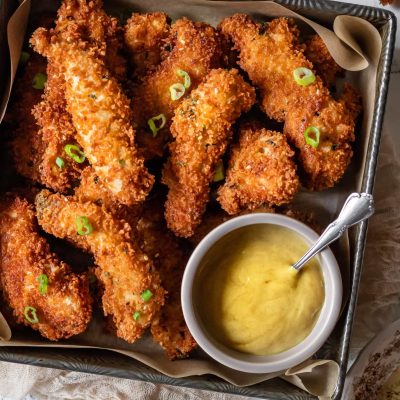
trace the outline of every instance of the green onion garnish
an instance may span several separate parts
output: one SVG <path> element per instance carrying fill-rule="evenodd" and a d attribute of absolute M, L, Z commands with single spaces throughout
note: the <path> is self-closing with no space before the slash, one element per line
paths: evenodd
<path fill-rule="evenodd" d="M 225 178 L 224 165 L 221 159 L 217 165 L 216 169 L 215 170 L 213 181 L 216 182 L 218 182 L 224 179 Z"/>
<path fill-rule="evenodd" d="M 82 236 L 84 236 L 88 235 L 93 232 L 93 228 L 89 220 L 86 216 L 80 216 L 75 219 L 77 229 L 77 233 Z"/>
<path fill-rule="evenodd" d="M 34 77 L 32 83 L 33 88 L 40 90 L 43 90 L 46 82 L 47 80 L 47 75 L 43 73 L 37 73 Z"/>
<path fill-rule="evenodd" d="M 179 83 L 174 83 L 176 84 L 171 85 L 169 89 L 170 91 L 171 99 L 175 101 L 176 100 L 177 100 L 183 96 L 185 92 L 185 88 L 183 84 Z"/>
<path fill-rule="evenodd" d="M 39 290 L 40 294 L 44 295 L 47 291 L 48 287 L 48 282 L 49 282 L 48 278 L 46 274 L 40 274 L 37 278 L 38 283 L 39 281 Z"/>
<path fill-rule="evenodd" d="M 153 137 L 156 137 L 159 130 L 163 128 L 165 126 L 166 122 L 166 118 L 164 114 L 159 114 L 158 116 L 152 117 L 152 118 L 148 120 L 148 124 L 153 134 Z M 156 125 L 156 121 L 161 121 L 160 125 L 157 127 Z"/>
<path fill-rule="evenodd" d="M 61 169 L 63 169 L 65 165 L 65 163 L 64 161 L 61 157 L 57 157 L 55 161 L 56 165 Z"/>
<path fill-rule="evenodd" d="M 143 291 L 141 295 L 141 297 L 144 302 L 148 302 L 153 296 L 153 294 L 150 289 L 146 289 L 148 290 Z"/>
<path fill-rule="evenodd" d="M 86 158 L 84 153 L 82 151 L 77 145 L 69 144 L 64 147 L 64 149 L 65 151 L 68 156 L 78 163 L 82 163 L 84 162 Z"/>
<path fill-rule="evenodd" d="M 317 127 L 313 126 L 310 126 L 305 130 L 304 135 L 305 139 L 307 144 L 313 147 L 313 148 L 317 148 L 319 144 L 320 136 L 320 131 Z M 309 136 L 311 135 L 315 136 L 313 137 Z"/>
<path fill-rule="evenodd" d="M 37 311 L 34 307 L 28 306 L 27 305 L 24 309 L 24 316 L 27 321 L 33 324 L 39 323 L 39 320 L 36 313 Z"/>
<path fill-rule="evenodd" d="M 137 321 L 138 320 L 140 316 L 140 312 L 136 311 L 133 315 L 134 320 Z"/>
<path fill-rule="evenodd" d="M 304 67 L 299 67 L 301 68 L 298 68 L 293 71 L 293 75 L 296 82 L 298 84 L 302 86 L 307 86 L 313 83 L 316 79 L 316 78 L 313 72 L 309 69 Z"/>
<path fill-rule="evenodd" d="M 177 75 L 184 78 L 184 82 L 183 85 L 185 89 L 188 89 L 191 85 L 191 79 L 189 75 L 186 71 L 182 70 L 177 70 Z"/>
<path fill-rule="evenodd" d="M 26 64 L 30 57 L 30 53 L 23 51 L 22 51 L 20 55 L 19 65 L 22 66 L 24 66 Z"/>

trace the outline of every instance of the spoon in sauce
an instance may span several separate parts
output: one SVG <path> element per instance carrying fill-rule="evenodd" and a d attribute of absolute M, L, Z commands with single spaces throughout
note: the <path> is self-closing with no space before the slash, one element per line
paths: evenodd
<path fill-rule="evenodd" d="M 374 206 L 373 195 L 366 193 L 352 193 L 345 202 L 337 219 L 330 223 L 323 233 L 311 248 L 307 251 L 303 257 L 292 266 L 295 270 L 299 271 L 309 260 L 324 249 L 330 244 L 336 240 L 350 227 L 372 216 L 375 210 Z"/>

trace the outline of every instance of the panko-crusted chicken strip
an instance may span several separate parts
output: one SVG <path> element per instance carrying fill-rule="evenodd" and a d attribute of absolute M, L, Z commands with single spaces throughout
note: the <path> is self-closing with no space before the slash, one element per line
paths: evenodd
<path fill-rule="evenodd" d="M 222 58 L 222 47 L 220 37 L 214 28 L 204 23 L 196 23 L 184 18 L 176 21 L 172 27 L 167 46 L 171 46 L 171 52 L 155 70 L 145 77 L 133 92 L 133 104 L 134 122 L 138 125 L 137 140 L 144 153 L 146 158 L 161 157 L 164 153 L 165 147 L 170 138 L 169 129 L 174 112 L 191 90 L 195 89 L 211 70 L 220 66 Z M 190 82 L 182 97 L 173 100 L 170 89 L 172 85 L 179 84 L 184 85 L 184 77 L 179 75 L 179 71 L 184 71 L 190 78 Z M 148 125 L 148 120 L 161 115 L 166 119 L 164 127 L 153 134 Z M 162 120 L 156 120 L 155 124 L 157 128 L 162 124 Z"/>
<path fill-rule="evenodd" d="M 151 257 L 157 270 L 160 274 L 162 284 L 167 292 L 165 303 L 158 315 L 154 319 L 151 325 L 151 332 L 154 339 L 157 342 L 163 347 L 169 359 L 174 359 L 186 357 L 197 345 L 186 325 L 183 315 L 181 304 L 180 292 L 183 274 L 188 258 L 188 253 L 176 237 L 167 229 L 164 218 L 163 211 L 163 197 L 158 196 L 144 204 L 144 210 L 136 226 L 139 240 L 141 241 L 144 252 Z"/>
<path fill-rule="evenodd" d="M 34 181 L 42 182 L 40 168 L 42 160 L 46 147 L 41 138 L 37 133 L 39 129 L 32 113 L 33 108 L 40 100 L 43 93 L 43 89 L 35 89 L 33 86 L 33 79 L 37 73 L 45 74 L 47 61 L 37 54 L 31 54 L 27 63 L 23 68 L 21 76 L 16 79 L 13 97 L 13 101 L 6 116 L 7 121 L 14 130 L 11 145 L 13 158 L 16 171 L 23 176 Z"/>
<path fill-rule="evenodd" d="M 168 17 L 165 13 L 159 12 L 143 14 L 135 13 L 128 19 L 124 29 L 124 39 L 126 48 L 130 58 L 130 63 L 132 70 L 132 74 L 138 82 L 151 70 L 155 68 L 161 61 L 163 48 L 166 40 L 169 34 L 170 26 L 168 21 Z"/>
<path fill-rule="evenodd" d="M 9 197 L 2 201 L 0 205 L 0 239 L 1 247 L 0 270 L 0 278 L 2 290 L 16 317 L 17 321 L 39 331 L 41 335 L 51 340 L 65 339 L 83 332 L 91 320 L 91 298 L 86 274 L 79 275 L 71 272 L 70 267 L 61 261 L 51 251 L 47 242 L 39 234 L 33 207 L 25 199 Z"/>
<path fill-rule="evenodd" d="M 352 153 L 350 144 L 354 139 L 354 113 L 344 107 L 343 102 L 334 100 L 320 78 L 317 75 L 315 81 L 305 86 L 296 83 L 293 74 L 296 69 L 301 67 L 313 70 L 313 65 L 305 57 L 298 42 L 299 33 L 297 28 L 284 18 L 275 19 L 270 22 L 265 32 L 261 30 L 261 25 L 254 22 L 247 15 L 237 14 L 222 21 L 221 26 L 222 32 L 231 38 L 236 48 L 240 53 L 240 65 L 248 74 L 251 81 L 260 88 L 261 106 L 270 118 L 285 122 L 284 132 L 288 135 L 288 140 L 300 150 L 299 158 L 304 174 L 304 184 L 311 189 L 320 190 L 333 186 L 343 175 L 350 161 Z M 319 130 L 320 136 L 319 141 L 314 137 L 310 144 L 306 142 L 305 134 L 308 129 Z"/>
<path fill-rule="evenodd" d="M 293 159 L 294 153 L 289 146 L 284 134 L 255 126 L 250 123 L 242 125 L 239 131 L 239 142 L 232 146 L 229 163 L 226 173 L 226 182 L 218 189 L 218 200 L 224 210 L 232 215 L 238 213 L 243 209 L 254 209 L 263 205 L 278 206 L 291 202 L 299 187 L 299 181 Z"/>
<path fill-rule="evenodd" d="M 243 80 L 238 71 L 234 69 L 230 70 L 217 69 L 211 71 L 203 83 L 186 98 L 176 111 L 171 128 L 171 132 L 175 140 L 170 145 L 170 151 L 171 155 L 163 172 L 163 181 L 169 188 L 168 198 L 165 205 L 165 215 L 168 226 L 177 236 L 190 237 L 199 223 L 209 200 L 210 184 L 213 180 L 215 169 L 226 149 L 232 134 L 231 127 L 240 114 L 249 111 L 255 101 L 255 90 Z"/>
<path fill-rule="evenodd" d="M 335 61 L 332 57 L 327 47 L 320 36 L 316 34 L 312 36 L 309 40 L 307 40 L 304 46 L 304 53 L 306 57 L 313 65 L 317 73 L 321 78 L 325 85 L 329 88 L 333 86 L 337 77 L 344 75 L 344 71 Z"/>
<path fill-rule="evenodd" d="M 93 44 L 81 39 L 81 34 L 78 26 L 72 24 L 60 35 L 54 35 L 44 29 L 40 28 L 35 32 L 31 40 L 38 52 L 44 55 L 62 71 L 65 81 L 65 96 L 68 110 L 71 114 L 73 123 L 76 129 L 76 138 L 88 160 L 106 188 L 111 191 L 117 202 L 127 205 L 132 205 L 143 200 L 149 192 L 155 179 L 145 168 L 143 159 L 139 156 L 134 143 L 134 130 L 131 123 L 132 119 L 130 102 L 123 92 L 120 86 L 98 54 L 101 49 Z"/>
<path fill-rule="evenodd" d="M 326 102 L 324 106 L 313 114 L 301 109 L 293 108 L 286 118 L 284 129 L 291 143 L 300 150 L 298 156 L 301 166 L 301 172 L 305 175 L 302 182 L 309 188 L 315 190 L 322 190 L 333 186 L 344 174 L 351 160 L 353 153 L 351 144 L 355 139 L 354 131 L 355 127 L 355 121 L 361 109 L 359 94 L 348 84 L 344 86 L 342 97 L 339 101 L 331 100 Z M 317 127 L 319 131 L 319 140 L 316 148 L 306 143 L 305 132 L 308 127 Z"/>
<path fill-rule="evenodd" d="M 164 290 L 160 285 L 160 278 L 151 261 L 147 255 L 143 253 L 134 237 L 128 223 L 117 219 L 100 207 L 92 203 L 80 203 L 73 199 L 44 190 L 36 196 L 36 206 L 39 223 L 45 231 L 57 237 L 66 239 L 84 250 L 93 253 L 97 266 L 96 275 L 103 288 L 102 304 L 105 315 L 111 318 L 116 330 L 117 336 L 129 342 L 133 342 L 139 338 L 150 324 L 159 311 L 164 302 Z M 78 234 L 79 223 L 83 224 L 83 234 Z"/>

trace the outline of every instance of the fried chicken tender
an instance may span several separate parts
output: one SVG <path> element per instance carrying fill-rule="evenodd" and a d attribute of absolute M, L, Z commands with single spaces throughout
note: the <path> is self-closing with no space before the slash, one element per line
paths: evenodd
<path fill-rule="evenodd" d="M 164 198 L 160 195 L 149 201 L 145 202 L 143 212 L 136 226 L 138 236 L 144 251 L 153 261 L 156 268 L 160 274 L 163 287 L 167 290 L 165 304 L 151 324 L 151 332 L 155 341 L 164 348 L 169 359 L 186 358 L 197 345 L 186 325 L 183 315 L 181 304 L 180 292 L 183 274 L 189 255 L 177 238 L 168 230 L 165 223 L 163 210 Z"/>
<path fill-rule="evenodd" d="M 102 208 L 92 203 L 80 203 L 73 199 L 57 194 L 51 194 L 48 190 L 43 190 L 36 196 L 36 206 L 39 223 L 45 231 L 57 237 L 66 239 L 86 251 L 93 253 L 97 265 L 96 274 L 97 278 L 104 288 L 102 299 L 104 314 L 111 318 L 115 327 L 117 336 L 129 342 L 133 342 L 139 338 L 150 324 L 159 311 L 164 302 L 164 290 L 160 285 L 160 278 L 151 261 L 147 255 L 143 253 L 133 235 L 132 230 L 126 222 L 118 220 Z M 93 231 L 85 235 L 78 235 L 77 230 L 77 222 L 80 217 L 86 218 Z"/>
<path fill-rule="evenodd" d="M 240 65 L 248 74 L 251 81 L 260 88 L 261 107 L 268 116 L 279 121 L 285 121 L 284 131 L 290 142 L 299 149 L 299 158 L 304 174 L 304 184 L 311 189 L 320 190 L 331 187 L 343 176 L 352 155 L 351 144 L 354 140 L 355 115 L 343 106 L 343 102 L 334 100 L 320 78 L 316 75 L 316 80 L 307 86 L 298 85 L 293 77 L 293 71 L 302 66 L 313 71 L 313 65 L 305 57 L 298 42 L 299 30 L 285 18 L 277 18 L 269 23 L 265 33 L 261 33 L 261 25 L 254 22 L 246 15 L 238 14 L 223 20 L 220 26 L 223 33 L 231 38 L 236 48 L 240 53 Z M 306 143 L 305 132 L 311 125 L 320 131 L 319 143 L 315 148 Z"/>
<path fill-rule="evenodd" d="M 316 34 L 311 37 L 305 44 L 304 49 L 304 54 L 308 60 L 312 63 L 317 73 L 321 78 L 324 83 L 328 88 L 332 86 L 338 76 L 343 76 L 344 72 L 343 68 L 338 65 L 332 57 L 328 49 L 320 36 Z"/>
<path fill-rule="evenodd" d="M 0 203 L 0 238 L 1 248 L 0 275 L 1 287 L 7 300 L 11 307 L 18 322 L 37 330 L 45 337 L 51 340 L 65 339 L 83 332 L 90 322 L 92 313 L 90 292 L 86 274 L 74 274 L 68 265 L 59 260 L 57 256 L 52 253 L 47 242 L 39 235 L 33 207 L 25 200 L 18 197 L 14 198 L 8 197 Z M 39 281 L 40 277 L 48 280 L 48 284 L 41 288 Z M 34 321 L 36 312 L 38 322 Z"/>
<path fill-rule="evenodd" d="M 101 56 L 102 48 L 82 39 L 83 35 L 80 26 L 71 22 L 60 34 L 40 28 L 32 36 L 31 42 L 39 53 L 44 55 L 63 72 L 65 83 L 65 96 L 68 110 L 71 114 L 73 123 L 76 129 L 76 139 L 83 149 L 84 153 L 106 188 L 111 191 L 117 201 L 123 204 L 130 205 L 144 200 L 153 185 L 154 177 L 148 173 L 142 158 L 138 154 L 134 144 L 134 130 L 131 123 L 131 114 L 130 103 L 116 79 L 111 74 Z"/>
<path fill-rule="evenodd" d="M 166 40 L 169 35 L 170 27 L 166 13 L 159 12 L 143 14 L 134 13 L 128 20 L 124 28 L 124 39 L 126 48 L 129 54 L 133 77 L 137 80 L 141 80 L 146 74 L 160 64 L 162 57 L 162 51 Z"/>
<path fill-rule="evenodd" d="M 272 131 L 248 123 L 241 126 L 239 133 L 239 142 L 232 147 L 230 156 L 229 165 L 226 172 L 226 182 L 218 189 L 218 200 L 224 210 L 233 216 L 243 209 L 254 209 L 263 205 L 277 206 L 291 202 L 299 187 L 299 180 L 296 173 L 296 167 L 293 160 L 294 153 L 289 146 L 284 135 L 278 132 Z"/>
<path fill-rule="evenodd" d="M 11 143 L 12 154 L 16 171 L 23 176 L 34 181 L 41 181 L 40 167 L 44 151 L 46 146 L 37 134 L 38 128 L 34 117 L 31 113 L 32 109 L 41 100 L 42 90 L 33 88 L 32 82 L 36 74 L 46 72 L 46 60 L 42 57 L 36 54 L 31 54 L 27 63 L 24 67 L 20 77 L 15 81 L 14 98 L 6 117 L 7 121 L 13 130 L 13 139 Z"/>
<path fill-rule="evenodd" d="M 243 80 L 238 71 L 234 69 L 230 70 L 217 69 L 211 71 L 203 83 L 185 99 L 176 111 L 171 128 L 171 133 L 176 140 L 170 144 L 170 151 L 171 155 L 163 172 L 163 181 L 169 188 L 168 198 L 165 205 L 165 215 L 168 226 L 177 236 L 190 237 L 199 223 L 209 200 L 210 184 L 213 180 L 216 166 L 224 153 L 232 135 L 231 127 L 240 114 L 249 110 L 255 101 L 255 90 Z"/>
<path fill-rule="evenodd" d="M 169 55 L 153 72 L 146 76 L 133 92 L 133 118 L 138 127 L 137 142 L 143 150 L 146 158 L 161 157 L 164 153 L 165 147 L 170 138 L 169 129 L 174 112 L 188 94 L 199 85 L 212 68 L 219 68 L 222 58 L 222 49 L 220 37 L 214 28 L 204 23 L 196 23 L 184 18 L 176 21 L 172 28 L 167 43 L 172 49 Z M 178 70 L 185 71 L 190 77 L 190 86 L 185 91 L 184 96 L 176 100 L 171 99 L 170 85 L 184 82 L 184 78 L 178 75 Z M 154 137 L 148 125 L 148 120 L 162 114 L 166 117 L 166 125 L 156 133 Z M 160 120 L 156 124 L 160 126 Z"/>

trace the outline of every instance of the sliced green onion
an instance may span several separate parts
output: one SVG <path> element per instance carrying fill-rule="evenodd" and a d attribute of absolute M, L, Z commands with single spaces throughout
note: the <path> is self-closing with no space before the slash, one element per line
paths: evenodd
<path fill-rule="evenodd" d="M 30 57 L 30 53 L 23 51 L 22 51 L 20 55 L 19 65 L 24 66 L 26 64 Z"/>
<path fill-rule="evenodd" d="M 55 161 L 56 165 L 61 169 L 63 169 L 65 165 L 65 163 L 64 161 L 61 157 L 57 157 Z"/>
<path fill-rule="evenodd" d="M 313 83 L 316 79 L 316 78 L 313 72 L 309 69 L 304 67 L 299 67 L 301 68 L 298 68 L 293 71 L 293 75 L 296 82 L 298 84 L 302 86 L 307 86 Z"/>
<path fill-rule="evenodd" d="M 27 305 L 24 309 L 24 316 L 27 321 L 33 324 L 39 323 L 39 320 L 36 313 L 37 311 L 34 307 L 28 306 Z"/>
<path fill-rule="evenodd" d="M 166 124 L 166 118 L 164 114 L 160 114 L 148 120 L 148 124 L 153 134 L 153 137 L 156 137 L 159 130 L 163 128 Z M 160 125 L 157 128 L 156 124 L 156 121 L 161 121 Z"/>
<path fill-rule="evenodd" d="M 93 228 L 89 220 L 86 216 L 80 216 L 75 219 L 77 229 L 77 233 L 82 236 L 84 236 L 88 235 L 93 232 Z"/>
<path fill-rule="evenodd" d="M 138 320 L 140 316 L 140 312 L 136 311 L 133 315 L 134 320 L 137 321 Z"/>
<path fill-rule="evenodd" d="M 32 83 L 33 88 L 40 90 L 43 90 L 46 82 L 47 80 L 47 75 L 43 73 L 37 73 L 34 77 Z"/>
<path fill-rule="evenodd" d="M 191 85 L 191 79 L 189 75 L 186 71 L 182 70 L 177 70 L 177 75 L 184 78 L 184 82 L 183 85 L 185 89 L 188 89 Z"/>
<path fill-rule="evenodd" d="M 85 155 L 80 148 L 76 145 L 71 144 L 67 144 L 64 148 L 65 151 L 68 156 L 78 163 L 82 163 L 84 162 L 86 158 Z"/>
<path fill-rule="evenodd" d="M 146 289 L 148 290 L 143 291 L 141 295 L 141 297 L 144 302 L 148 302 L 153 296 L 153 294 L 150 289 Z"/>
<path fill-rule="evenodd" d="M 49 282 L 48 278 L 46 274 L 41 274 L 37 277 L 37 281 L 39 282 L 39 291 L 42 295 L 46 294 L 48 287 L 48 282 Z"/>
<path fill-rule="evenodd" d="M 185 92 L 185 88 L 183 84 L 179 83 L 174 83 L 176 84 L 171 85 L 169 89 L 170 91 L 171 99 L 175 101 L 176 100 L 177 100 L 183 96 Z"/>
<path fill-rule="evenodd" d="M 216 169 L 215 170 L 213 181 L 216 182 L 218 182 L 224 179 L 225 177 L 224 165 L 221 159 L 217 165 Z"/>
<path fill-rule="evenodd" d="M 313 148 L 317 148 L 319 144 L 320 136 L 320 131 L 317 127 L 313 126 L 310 126 L 305 130 L 304 135 L 305 139 L 307 144 L 313 147 Z M 313 137 L 309 136 L 312 135 L 313 135 Z"/>

